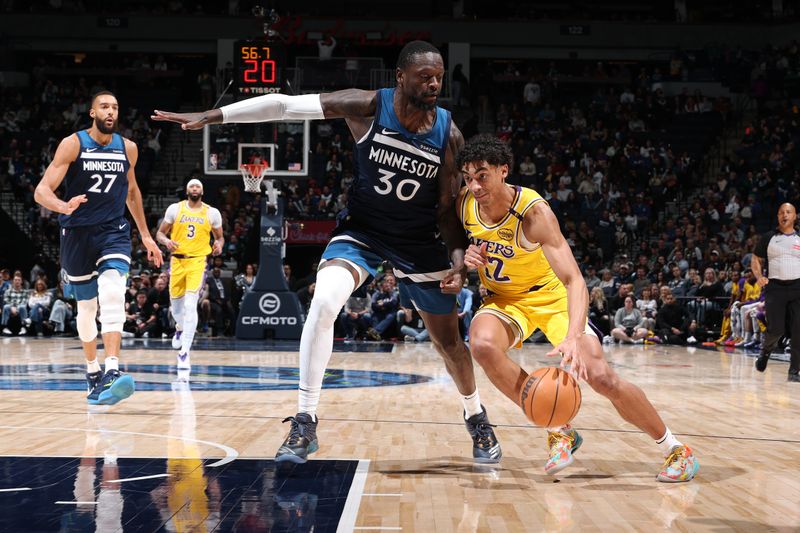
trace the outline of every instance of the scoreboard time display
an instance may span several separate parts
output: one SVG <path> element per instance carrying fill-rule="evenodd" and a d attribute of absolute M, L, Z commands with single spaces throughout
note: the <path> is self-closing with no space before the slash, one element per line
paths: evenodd
<path fill-rule="evenodd" d="M 266 42 L 262 40 L 241 40 L 234 43 L 234 78 L 239 94 L 257 95 L 281 92 L 286 55 L 285 50 L 280 44 Z"/>

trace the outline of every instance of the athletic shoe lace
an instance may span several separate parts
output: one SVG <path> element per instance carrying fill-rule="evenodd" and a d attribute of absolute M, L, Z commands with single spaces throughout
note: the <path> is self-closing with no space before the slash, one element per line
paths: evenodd
<path fill-rule="evenodd" d="M 481 448 L 491 448 L 495 443 L 494 435 L 492 428 L 497 426 L 487 423 L 481 422 L 476 424 L 474 430 L 474 439 L 477 445 Z"/>
<path fill-rule="evenodd" d="M 300 441 L 305 435 L 305 424 L 301 423 L 295 417 L 291 416 L 284 419 L 282 423 L 289 421 L 291 421 L 291 427 L 287 439 L 286 444 L 293 446 L 297 445 Z"/>
<path fill-rule="evenodd" d="M 548 432 L 548 448 L 552 448 L 563 439 L 568 439 L 568 445 L 571 449 L 575 439 L 574 434 L 569 434 L 558 432 Z"/>
<path fill-rule="evenodd" d="M 665 469 L 667 467 L 680 458 L 684 456 L 685 450 L 685 446 L 676 446 L 670 454 L 665 460 L 664 465 Z"/>

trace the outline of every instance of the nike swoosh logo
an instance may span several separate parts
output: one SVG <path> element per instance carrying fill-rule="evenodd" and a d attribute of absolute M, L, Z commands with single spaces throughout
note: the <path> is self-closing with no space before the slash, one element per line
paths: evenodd
<path fill-rule="evenodd" d="M 99 148 L 88 148 L 87 147 L 86 152 L 93 152 L 97 150 Z"/>
<path fill-rule="evenodd" d="M 465 225 L 468 226 L 474 226 L 478 224 L 466 222 Z"/>
<path fill-rule="evenodd" d="M 382 134 L 387 135 L 397 135 L 400 133 L 394 131 L 388 130 L 384 128 L 383 128 L 381 132 Z"/>
<path fill-rule="evenodd" d="M 119 226 L 119 229 L 122 230 L 126 225 L 127 224 L 123 224 Z"/>

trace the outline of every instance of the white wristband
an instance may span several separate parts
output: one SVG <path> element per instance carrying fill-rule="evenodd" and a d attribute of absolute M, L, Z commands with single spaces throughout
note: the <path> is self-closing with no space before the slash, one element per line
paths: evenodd
<path fill-rule="evenodd" d="M 292 96 L 280 94 L 268 94 L 234 103 L 220 108 L 224 123 L 246 123 L 283 120 L 313 120 L 325 118 L 322 108 L 319 94 L 312 94 Z"/>

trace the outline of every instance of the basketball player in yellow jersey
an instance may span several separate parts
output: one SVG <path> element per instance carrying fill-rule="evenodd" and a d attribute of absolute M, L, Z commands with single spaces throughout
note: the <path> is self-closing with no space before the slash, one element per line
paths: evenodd
<path fill-rule="evenodd" d="M 505 180 L 513 163 L 512 153 L 505 143 L 491 135 L 480 135 L 468 141 L 458 156 L 457 163 L 467 184 L 459 193 L 457 204 L 458 214 L 471 241 L 464 258 L 468 268 L 477 270 L 489 294 L 473 319 L 470 329 L 471 353 L 497 388 L 517 404 L 519 391 L 528 373 L 507 355 L 508 348 L 517 347 L 539 327 L 555 347 L 547 356 L 562 354 L 561 367 L 570 366 L 574 375 L 585 380 L 596 391 L 609 399 L 622 417 L 648 434 L 660 445 L 667 460 L 656 479 L 666 482 L 688 481 L 693 478 L 699 466 L 689 447 L 683 445 L 673 436 L 641 389 L 621 378 L 605 361 L 599 336 L 587 321 L 588 291 L 573 255 L 547 202 L 534 190 L 506 185 Z M 552 475 L 570 465 L 583 438 L 568 425 L 560 428 L 548 428 L 549 457 L 544 470 Z"/>
<path fill-rule="evenodd" d="M 176 332 L 172 340 L 173 349 L 179 350 L 177 357 L 178 370 L 190 370 L 190 351 L 198 321 L 197 307 L 199 295 L 204 285 L 207 255 L 221 255 L 224 244 L 221 215 L 218 210 L 202 202 L 203 186 L 199 180 L 193 179 L 186 184 L 187 200 L 170 205 L 155 238 L 171 252 L 169 289 L 171 301 L 171 311 L 176 324 Z M 210 243 L 212 234 L 214 238 L 213 247 Z"/>

